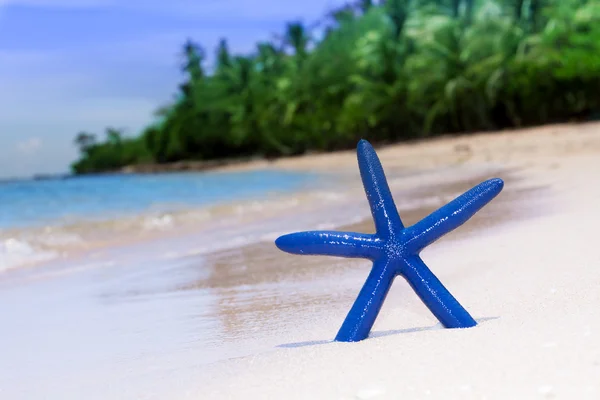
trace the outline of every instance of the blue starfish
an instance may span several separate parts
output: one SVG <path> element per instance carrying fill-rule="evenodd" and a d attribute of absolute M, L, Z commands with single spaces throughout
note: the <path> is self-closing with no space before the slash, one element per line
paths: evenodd
<path fill-rule="evenodd" d="M 362 139 L 358 144 L 357 151 L 360 173 L 376 228 L 376 234 L 332 231 L 318 231 L 300 232 L 281 236 L 274 242 L 279 249 L 289 253 L 311 255 L 326 255 L 355 258 L 365 258 L 373 261 L 373 267 L 353 306 L 349 312 L 336 337 L 335 341 L 350 342 L 363 340 L 368 336 L 396 275 L 402 275 L 429 309 L 446 328 L 463 328 L 475 326 L 476 322 L 427 267 L 418 254 L 428 245 L 465 222 L 498 194 L 503 189 L 503 181 L 499 179 L 488 180 L 476 186 L 412 226 L 405 228 L 398 213 L 378 156 L 368 141 Z"/>

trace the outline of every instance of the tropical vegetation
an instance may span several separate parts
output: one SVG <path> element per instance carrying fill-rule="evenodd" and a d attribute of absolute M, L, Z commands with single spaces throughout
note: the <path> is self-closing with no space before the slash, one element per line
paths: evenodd
<path fill-rule="evenodd" d="M 327 151 L 352 147 L 360 137 L 376 142 L 401 141 L 443 134 L 493 130 L 557 122 L 595 118 L 600 110 L 600 0 L 361 0 L 336 10 L 311 26 L 298 21 L 288 23 L 284 34 L 272 41 L 259 43 L 251 54 L 232 54 L 225 38 L 217 46 L 213 65 L 207 65 L 205 48 L 190 39 L 183 46 L 185 80 L 179 85 L 174 102 L 156 111 L 154 120 L 135 137 L 127 137 L 119 129 L 109 128 L 101 141 L 93 134 L 81 131 L 75 140 L 82 157 L 71 166 L 76 174 L 115 170 L 127 165 L 143 163 L 167 163 L 182 160 L 209 160 L 250 156 L 273 157 L 301 154 L 310 151 Z"/>

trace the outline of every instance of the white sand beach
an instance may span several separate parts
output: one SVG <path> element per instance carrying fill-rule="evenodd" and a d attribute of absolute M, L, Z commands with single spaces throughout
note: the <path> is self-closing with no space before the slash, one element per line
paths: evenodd
<path fill-rule="evenodd" d="M 203 398 L 368 399 L 432 398 L 491 399 L 573 398 L 582 399 L 600 398 L 600 280 L 600 254 L 598 247 L 600 188 L 600 129 L 598 125 L 555 126 L 527 131 L 458 138 L 414 145 L 389 147 L 380 152 L 384 168 L 418 161 L 433 166 L 460 162 L 472 164 L 491 162 L 518 167 L 527 186 L 548 186 L 542 196 L 524 196 L 512 203 L 513 209 L 526 206 L 537 210 L 534 218 L 511 218 L 510 214 L 495 217 L 509 219 L 511 223 L 478 231 L 476 235 L 464 240 L 433 245 L 423 253 L 423 259 L 479 321 L 477 328 L 457 330 L 442 329 L 401 278 L 397 279 L 369 339 L 358 343 L 326 343 L 337 331 L 351 303 L 340 304 L 336 311 L 326 310 L 328 318 L 320 319 L 318 310 L 306 316 L 306 323 L 289 328 L 298 345 L 248 357 L 217 363 L 201 376 L 198 395 Z M 340 284 L 332 282 L 330 290 L 334 296 Z M 461 161 L 459 146 L 469 149 Z M 357 276 L 355 288 L 357 294 L 362 282 Z M 369 267 L 366 261 L 363 266 L 365 278 Z M 320 307 L 327 310 L 330 306 L 323 302 Z"/>
<path fill-rule="evenodd" d="M 229 168 L 276 168 L 338 172 L 348 177 L 343 190 L 302 194 L 257 206 L 257 214 L 223 218 L 200 229 L 196 221 L 110 246 L 20 271 L 12 271 L 0 277 L 0 314 L 7 318 L 0 334 L 0 398 L 31 399 L 585 399 L 600 399 L 600 254 L 597 234 L 600 223 L 600 124 L 550 126 L 526 130 L 444 138 L 377 149 L 405 225 L 410 225 L 485 178 L 500 177 L 506 181 L 504 191 L 470 221 L 427 248 L 421 255 L 430 268 L 479 323 L 472 329 L 443 329 L 402 278 L 396 279 L 369 338 L 358 343 L 334 343 L 333 339 L 369 272 L 369 261 L 287 255 L 276 249 L 272 241 L 280 234 L 308 229 L 372 230 L 367 202 L 360 184 L 355 152 L 315 155 Z M 197 248 L 213 239 L 223 242 L 235 235 L 254 239 L 228 242 L 226 248 Z"/>

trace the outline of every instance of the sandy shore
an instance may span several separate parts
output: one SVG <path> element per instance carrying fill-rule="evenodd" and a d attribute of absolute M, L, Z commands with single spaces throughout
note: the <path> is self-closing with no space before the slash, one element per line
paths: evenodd
<path fill-rule="evenodd" d="M 432 168 L 468 164 L 498 163 L 504 165 L 532 166 L 551 165 L 554 157 L 575 155 L 583 153 L 594 153 L 600 151 L 600 142 L 596 136 L 600 128 L 600 123 L 587 123 L 583 124 L 560 124 L 517 130 L 510 130 L 495 132 L 488 132 L 457 136 L 442 137 L 386 146 L 378 149 L 378 154 L 388 170 L 392 168 Z M 254 169 L 267 167 L 278 168 L 324 170 L 354 168 L 356 163 L 355 150 L 277 159 L 273 161 L 258 160 L 218 167 L 224 170 Z"/>
<path fill-rule="evenodd" d="M 255 213 L 219 215 L 218 224 L 203 226 L 182 214 L 182 225 L 66 261 L 4 275 L 0 281 L 0 313 L 10 321 L 0 333 L 0 397 L 27 399 L 401 399 L 471 399 L 600 398 L 600 290 L 600 254 L 597 250 L 600 155 L 600 124 L 550 126 L 528 130 L 448 138 L 386 147 L 378 150 L 405 225 L 415 222 L 481 180 L 497 176 L 506 180 L 505 190 L 469 222 L 423 251 L 422 258 L 480 324 L 465 330 L 443 330 L 401 277 L 396 280 L 369 339 L 358 343 L 331 342 L 369 272 L 369 261 L 293 256 L 278 251 L 272 243 L 278 234 L 307 229 L 346 229 L 372 231 L 368 208 L 358 177 L 355 151 L 318 155 L 225 167 L 229 169 L 279 168 L 324 171 L 344 175 L 343 187 L 258 204 Z M 213 240 L 228 242 L 227 249 L 207 251 L 198 245 Z"/>
<path fill-rule="evenodd" d="M 214 364 L 200 379 L 197 394 L 204 398 L 368 399 L 431 398 L 523 399 L 540 398 L 600 399 L 600 313 L 596 310 L 600 300 L 600 256 L 597 250 L 596 234 L 600 221 L 598 172 L 600 168 L 600 125 L 591 124 L 575 126 L 553 126 L 525 131 L 436 140 L 419 144 L 392 146 L 379 151 L 386 170 L 417 164 L 433 168 L 461 164 L 491 164 L 517 168 L 527 187 L 544 189 L 526 193 L 502 205 L 502 197 L 489 206 L 490 218 L 507 222 L 498 227 L 490 223 L 475 235 L 434 245 L 423 253 L 424 260 L 481 323 L 477 328 L 462 330 L 443 330 L 402 279 L 397 280 L 369 339 L 359 343 L 330 343 L 368 272 L 368 263 L 360 263 L 362 278 L 357 272 L 353 290 L 333 280 L 325 291 L 338 301 L 322 300 L 313 305 L 302 293 L 295 293 L 301 300 L 292 303 L 304 317 L 304 324 L 288 327 L 277 350 Z M 340 168 L 353 161 L 353 153 L 278 161 L 277 166 L 288 168 Z M 307 257 L 287 256 L 284 261 L 291 267 L 313 264 Z M 331 260 L 319 259 L 322 265 L 339 265 Z M 469 223 L 459 230 L 474 229 Z M 272 322 L 275 326 L 278 313 L 274 313 Z M 269 323 L 260 327 L 268 331 Z"/>

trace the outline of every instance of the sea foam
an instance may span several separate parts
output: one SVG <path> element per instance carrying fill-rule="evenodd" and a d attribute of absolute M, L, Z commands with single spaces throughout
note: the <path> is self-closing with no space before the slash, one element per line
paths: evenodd
<path fill-rule="evenodd" d="M 58 256 L 57 252 L 53 251 L 43 250 L 35 247 L 26 241 L 21 240 L 14 238 L 8 238 L 0 241 L 0 272 L 16 267 L 50 260 Z"/>

